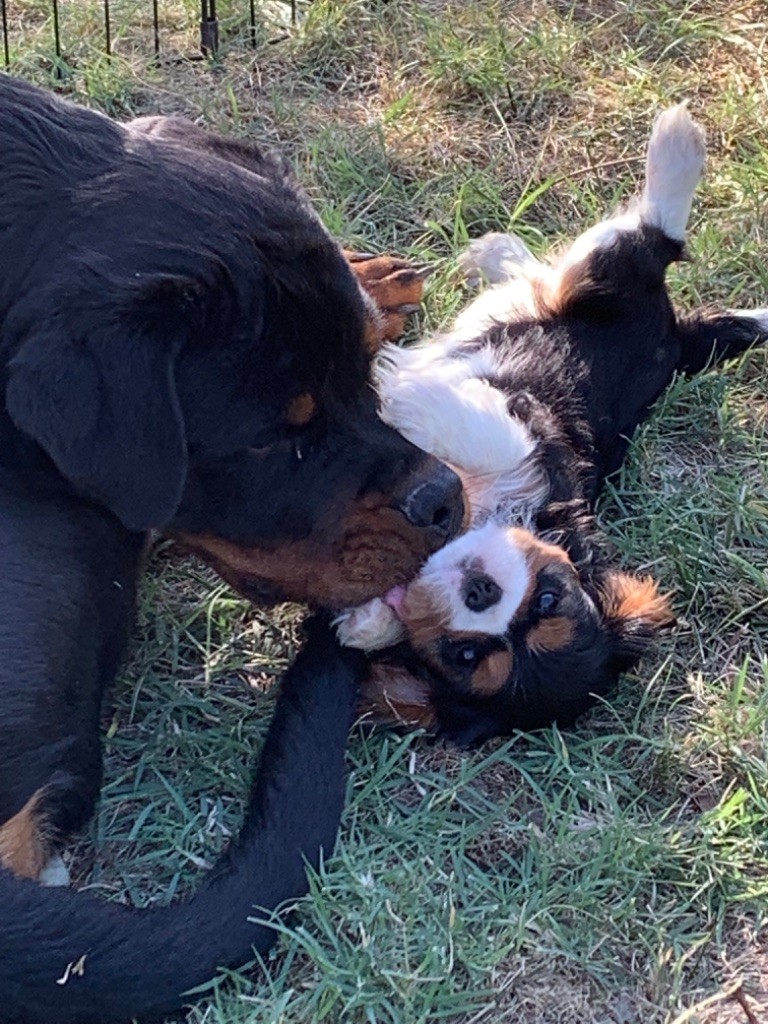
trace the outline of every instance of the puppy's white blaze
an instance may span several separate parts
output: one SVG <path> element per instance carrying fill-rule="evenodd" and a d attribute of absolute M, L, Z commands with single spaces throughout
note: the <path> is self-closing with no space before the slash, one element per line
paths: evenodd
<path fill-rule="evenodd" d="M 755 322 L 757 328 L 762 331 L 768 331 L 768 307 L 764 308 L 748 309 L 731 309 L 726 311 L 727 315 L 737 317 L 741 319 L 752 320 Z"/>
<path fill-rule="evenodd" d="M 684 241 L 694 193 L 703 171 L 706 157 L 705 137 L 702 128 L 694 122 L 684 102 L 662 112 L 655 121 L 647 151 L 645 187 L 638 206 L 641 222 L 661 228 L 667 236 L 679 241 Z"/>
<path fill-rule="evenodd" d="M 404 627 L 394 610 L 383 599 L 375 598 L 365 604 L 354 609 L 341 613 L 334 621 L 339 641 L 342 645 L 368 651 L 380 650 L 397 643 L 406 637 Z"/>
<path fill-rule="evenodd" d="M 459 258 L 459 265 L 467 281 L 479 284 L 483 278 L 488 284 L 497 284 L 515 277 L 524 269 L 541 266 L 524 242 L 517 235 L 489 232 L 480 238 L 472 241 Z"/>
<path fill-rule="evenodd" d="M 493 522 L 488 523 L 461 536 L 431 556 L 418 578 L 419 586 L 426 586 L 445 610 L 450 631 L 477 631 L 491 635 L 503 634 L 519 609 L 529 585 L 529 570 L 524 552 L 518 549 L 507 529 Z M 466 607 L 461 592 L 465 573 L 464 566 L 469 560 L 476 564 L 499 585 L 502 592 L 500 601 L 483 612 L 475 612 Z"/>
<path fill-rule="evenodd" d="M 382 390 L 381 417 L 420 448 L 472 475 L 486 473 L 500 474 L 520 464 L 534 450 L 535 444 L 524 424 L 509 415 L 504 394 L 484 381 L 472 378 L 455 385 L 449 384 L 426 374 L 415 378 L 401 379 L 393 389 L 385 386 Z"/>

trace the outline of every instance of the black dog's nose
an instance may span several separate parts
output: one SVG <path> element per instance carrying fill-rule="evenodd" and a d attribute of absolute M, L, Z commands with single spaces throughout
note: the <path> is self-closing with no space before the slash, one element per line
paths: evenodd
<path fill-rule="evenodd" d="M 464 507 L 461 481 L 457 475 L 445 465 L 438 464 L 427 480 L 420 483 L 407 495 L 401 506 L 403 513 L 411 524 L 418 527 L 433 528 L 448 540 L 456 535 L 461 527 L 464 513 Z"/>
<path fill-rule="evenodd" d="M 481 574 L 472 578 L 466 583 L 463 596 L 466 607 L 473 612 L 482 612 L 498 603 L 502 595 L 502 590 L 494 580 L 485 574 Z"/>

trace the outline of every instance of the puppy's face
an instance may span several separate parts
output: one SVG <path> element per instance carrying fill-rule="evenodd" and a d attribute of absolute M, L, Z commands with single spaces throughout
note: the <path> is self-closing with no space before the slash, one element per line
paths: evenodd
<path fill-rule="evenodd" d="M 465 745 L 514 730 L 538 728 L 554 721 L 567 725 L 616 683 L 620 672 L 634 665 L 657 630 L 672 619 L 666 599 L 659 596 L 652 581 L 635 579 L 620 573 L 607 573 L 598 585 L 583 581 L 563 548 L 542 542 L 527 530 L 488 524 L 463 536 L 430 558 L 421 573 L 394 603 L 407 635 L 407 649 L 396 672 L 397 690 L 387 692 L 392 654 L 379 664 L 366 696 L 388 716 L 432 726 L 448 737 Z M 404 683 L 403 664 L 410 671 L 410 688 Z M 414 720 L 413 708 L 422 708 Z"/>

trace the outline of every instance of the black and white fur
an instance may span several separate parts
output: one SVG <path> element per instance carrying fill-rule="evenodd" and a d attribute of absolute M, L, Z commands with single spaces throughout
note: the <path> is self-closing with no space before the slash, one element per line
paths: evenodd
<path fill-rule="evenodd" d="M 406 666 L 414 687 L 402 704 L 430 707 L 419 719 L 466 743 L 519 728 L 572 720 L 614 684 L 620 672 L 635 664 L 658 629 L 672 621 L 671 611 L 652 583 L 614 572 L 608 566 L 589 514 L 604 478 L 619 468 L 635 429 L 676 373 L 693 373 L 768 339 L 768 310 L 677 317 L 664 286 L 667 266 L 684 257 L 685 229 L 705 160 L 704 135 L 681 103 L 657 118 L 648 147 L 645 187 L 634 206 L 584 232 L 555 263 L 539 262 L 517 237 L 491 234 L 472 244 L 462 260 L 468 275 L 482 275 L 490 284 L 457 319 L 452 329 L 426 346 L 413 349 L 388 348 L 379 365 L 381 416 L 410 440 L 458 470 L 472 509 L 472 529 L 431 557 L 415 582 L 346 616 L 339 626 L 343 641 L 372 650 L 390 647 L 383 664 Z M 386 690 L 386 669 L 379 676 Z"/>

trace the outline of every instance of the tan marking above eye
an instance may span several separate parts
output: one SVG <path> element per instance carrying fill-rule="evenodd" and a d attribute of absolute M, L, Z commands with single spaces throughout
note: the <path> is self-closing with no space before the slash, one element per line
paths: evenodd
<path fill-rule="evenodd" d="M 542 620 L 527 633 L 526 640 L 526 646 L 534 653 L 553 652 L 566 649 L 572 641 L 575 633 L 575 626 L 572 620 L 563 616 L 554 616 L 554 617 Z"/>
<path fill-rule="evenodd" d="M 296 396 L 289 401 L 284 410 L 284 416 L 286 423 L 294 427 L 302 427 L 307 425 L 312 420 L 316 413 L 317 409 L 316 402 L 313 396 L 307 391 Z"/>
<path fill-rule="evenodd" d="M 538 584 L 539 574 L 548 567 L 553 565 L 569 567 L 573 575 L 574 579 L 578 579 L 578 574 L 565 549 L 560 546 L 547 543 L 540 540 L 528 530 L 520 528 L 514 528 L 510 531 L 513 536 L 516 547 L 524 554 L 529 570 L 529 582 L 525 593 L 515 616 L 517 620 L 527 616 L 531 600 Z"/>
<path fill-rule="evenodd" d="M 485 657 L 473 674 L 471 682 L 471 690 L 473 694 L 480 696 L 492 696 L 498 693 L 506 684 L 512 669 L 513 656 L 511 651 L 496 651 Z"/>
<path fill-rule="evenodd" d="M 510 531 L 513 535 L 515 544 L 524 555 L 532 571 L 534 577 L 547 565 L 553 562 L 561 564 L 572 565 L 569 556 L 563 547 L 542 541 L 529 531 L 521 528 L 514 528 Z"/>

